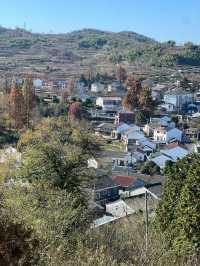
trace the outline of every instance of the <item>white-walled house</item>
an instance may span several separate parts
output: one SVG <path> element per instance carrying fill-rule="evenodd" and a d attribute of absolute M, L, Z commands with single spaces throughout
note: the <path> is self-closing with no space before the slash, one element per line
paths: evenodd
<path fill-rule="evenodd" d="M 150 123 L 155 123 L 156 125 L 156 122 L 159 126 L 170 127 L 168 128 L 173 128 L 175 127 L 175 123 L 176 122 L 172 121 L 171 117 L 167 116 L 164 116 L 160 118 L 155 117 L 157 118 L 150 118 Z"/>
<path fill-rule="evenodd" d="M 128 153 L 123 156 L 117 156 L 119 157 L 112 158 L 113 164 L 113 170 L 116 167 L 126 168 L 133 167 L 133 166 L 136 162 L 136 158 L 130 153 Z"/>
<path fill-rule="evenodd" d="M 164 104 L 159 104 L 158 107 L 160 110 L 163 110 L 167 112 L 173 112 L 175 110 L 175 106 L 173 104 L 169 103 L 162 103 Z"/>
<path fill-rule="evenodd" d="M 110 84 L 109 84 L 107 89 L 109 93 L 110 92 L 120 92 L 124 90 L 124 89 L 123 85 L 119 82 L 114 82 Z"/>
<path fill-rule="evenodd" d="M 114 97 L 107 96 L 103 97 L 98 97 L 96 100 L 96 105 L 102 107 L 102 110 L 105 111 L 116 111 L 120 109 L 122 101 L 121 97 Z"/>
<path fill-rule="evenodd" d="M 195 94 L 195 101 L 196 103 L 200 103 L 200 91 L 197 91 Z"/>
<path fill-rule="evenodd" d="M 192 93 L 191 92 L 183 91 L 173 91 L 171 92 L 166 92 L 164 95 L 164 103 L 167 104 L 172 104 L 177 108 L 181 108 L 186 104 L 193 103 L 193 99 L 194 97 Z"/>
<path fill-rule="evenodd" d="M 33 86 L 36 88 L 42 88 L 43 82 L 41 79 L 34 79 L 33 82 Z"/>
<path fill-rule="evenodd" d="M 163 127 L 159 127 L 154 130 L 154 134 L 153 137 L 155 141 L 162 143 L 168 143 L 172 140 L 176 140 L 180 142 L 182 141 L 183 136 L 183 132 L 180 130 L 176 128 L 169 128 Z"/>
<path fill-rule="evenodd" d="M 163 116 L 165 117 L 157 118 L 159 117 L 151 118 L 150 117 L 150 122 L 145 125 L 143 129 L 143 130 L 146 134 L 148 136 L 153 136 L 154 132 L 155 129 L 159 127 L 174 128 L 175 128 L 175 122 L 173 122 L 171 118 L 167 116 Z"/>
<path fill-rule="evenodd" d="M 104 85 L 98 82 L 96 82 L 92 84 L 91 87 L 91 92 L 95 92 L 96 93 L 104 91 Z"/>

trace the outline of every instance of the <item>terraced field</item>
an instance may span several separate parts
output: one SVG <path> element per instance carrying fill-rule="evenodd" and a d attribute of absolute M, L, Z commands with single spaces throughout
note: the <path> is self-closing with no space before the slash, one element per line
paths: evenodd
<path fill-rule="evenodd" d="M 128 72 L 133 72 L 137 75 L 147 77 L 152 77 L 155 79 L 164 80 L 170 76 L 174 71 L 174 69 L 184 68 L 185 69 L 189 68 L 193 70 L 194 66 L 189 66 L 167 65 L 164 64 L 159 66 L 155 65 L 156 60 L 164 58 L 168 55 L 173 55 L 182 51 L 183 47 L 173 46 L 172 48 L 170 44 L 160 44 L 154 40 L 133 32 L 123 32 L 115 33 L 89 29 L 63 34 L 43 34 L 33 33 L 20 29 L 7 29 L 0 26 L 0 78 L 17 76 L 32 73 L 35 77 L 62 78 L 67 78 L 73 76 L 78 76 L 92 66 L 95 71 L 112 73 L 115 71 L 117 62 L 120 61 L 124 66 Z M 199 77 L 199 66 L 195 67 L 195 75 Z M 135 59 L 130 61 L 129 58 Z M 132 58 L 136 54 L 136 58 Z"/>

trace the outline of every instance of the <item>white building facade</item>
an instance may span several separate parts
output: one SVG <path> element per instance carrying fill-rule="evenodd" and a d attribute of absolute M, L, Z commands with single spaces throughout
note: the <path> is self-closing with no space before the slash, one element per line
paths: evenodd
<path fill-rule="evenodd" d="M 96 100 L 96 105 L 102 107 L 102 110 L 105 111 L 115 111 L 119 110 L 119 109 L 121 106 L 122 101 L 121 97 L 98 97 Z"/>
<path fill-rule="evenodd" d="M 192 93 L 188 92 L 178 92 L 180 93 L 174 92 L 169 92 L 164 95 L 164 100 L 165 104 L 172 104 L 175 105 L 173 106 L 177 108 L 181 108 L 184 106 L 182 105 L 188 104 L 193 102 L 193 98 L 194 98 Z"/>

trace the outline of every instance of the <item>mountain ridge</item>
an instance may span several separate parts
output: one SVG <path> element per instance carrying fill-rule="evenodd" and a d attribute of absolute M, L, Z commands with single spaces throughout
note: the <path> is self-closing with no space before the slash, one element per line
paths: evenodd
<path fill-rule="evenodd" d="M 152 66 L 158 72 L 160 67 L 172 67 L 177 65 L 200 66 L 200 46 L 189 43 L 184 46 L 176 46 L 175 42 L 171 41 L 164 43 L 160 43 L 153 39 L 132 31 L 128 31 L 112 32 L 88 28 L 67 33 L 33 33 L 24 29 L 17 28 L 11 29 L 0 27 L 0 77 L 18 75 L 23 75 L 27 73 L 31 73 L 38 77 L 42 76 L 56 78 L 65 78 L 79 75 L 91 67 L 100 72 L 114 73 L 117 62 L 125 66 L 128 72 L 137 71 L 143 75 L 144 69 L 151 71 Z"/>

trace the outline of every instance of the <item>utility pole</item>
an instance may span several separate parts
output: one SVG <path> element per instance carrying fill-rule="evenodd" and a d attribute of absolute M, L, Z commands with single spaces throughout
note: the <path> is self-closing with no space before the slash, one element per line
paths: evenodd
<path fill-rule="evenodd" d="M 146 248 L 146 252 L 147 254 L 148 244 L 148 193 L 149 192 L 145 191 L 145 236 Z"/>

